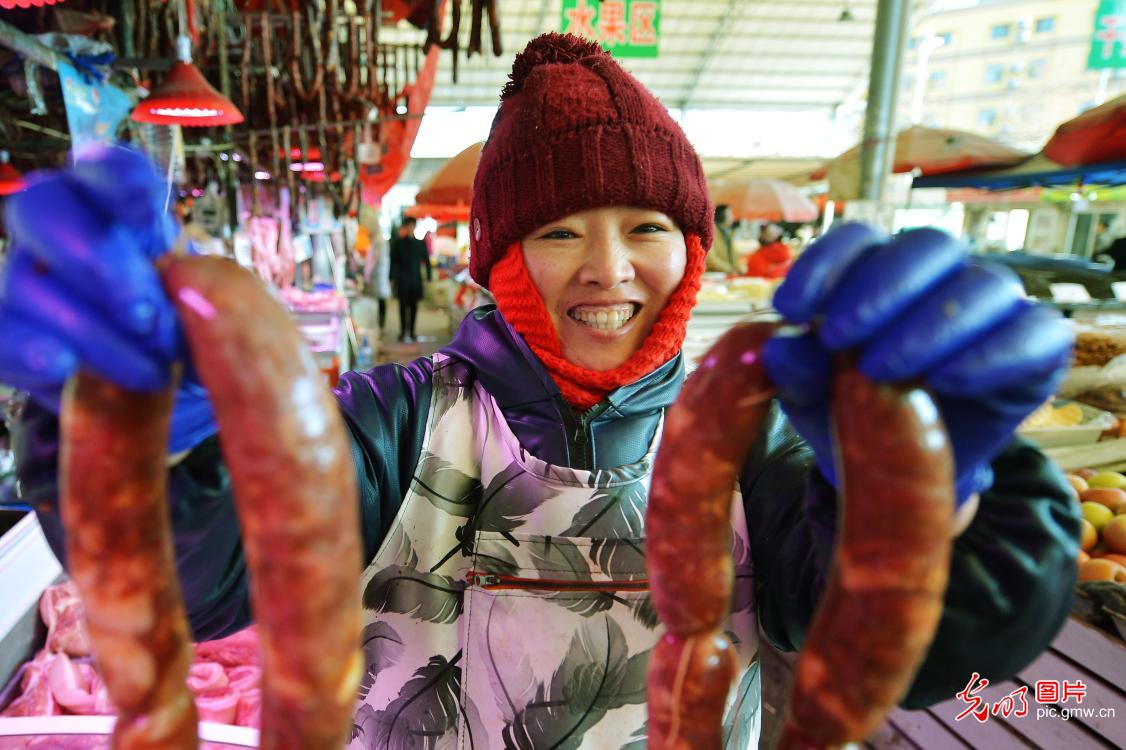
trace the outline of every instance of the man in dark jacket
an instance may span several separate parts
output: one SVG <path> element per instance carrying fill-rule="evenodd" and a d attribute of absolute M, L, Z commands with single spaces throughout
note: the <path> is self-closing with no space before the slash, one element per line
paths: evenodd
<path fill-rule="evenodd" d="M 422 271 L 425 267 L 426 280 L 432 280 L 432 268 L 426 243 L 415 237 L 416 219 L 407 216 L 403 221 L 398 235 L 391 243 L 391 257 L 390 280 L 399 302 L 401 332 L 398 341 L 414 341 L 416 337 L 416 327 L 418 306 L 423 294 Z"/>

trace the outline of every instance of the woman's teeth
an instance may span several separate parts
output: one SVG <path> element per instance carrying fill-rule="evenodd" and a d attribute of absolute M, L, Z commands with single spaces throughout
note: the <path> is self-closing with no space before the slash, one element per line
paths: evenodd
<path fill-rule="evenodd" d="M 632 304 L 613 308 L 604 308 L 596 310 L 590 309 L 575 309 L 568 312 L 569 317 L 591 327 L 601 330 L 615 330 L 620 328 L 634 316 L 636 310 Z"/>

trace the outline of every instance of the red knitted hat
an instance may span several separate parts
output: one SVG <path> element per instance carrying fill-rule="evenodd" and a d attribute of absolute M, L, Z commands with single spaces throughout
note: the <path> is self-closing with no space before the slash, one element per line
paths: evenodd
<path fill-rule="evenodd" d="M 476 282 L 488 288 L 491 267 L 504 256 L 510 245 L 546 223 L 583 210 L 607 206 L 634 206 L 658 210 L 672 218 L 685 235 L 697 235 L 705 251 L 712 245 L 713 213 L 699 157 L 664 106 L 599 46 L 574 35 L 551 33 L 533 39 L 515 61 L 475 174 L 470 224 L 470 273 Z"/>

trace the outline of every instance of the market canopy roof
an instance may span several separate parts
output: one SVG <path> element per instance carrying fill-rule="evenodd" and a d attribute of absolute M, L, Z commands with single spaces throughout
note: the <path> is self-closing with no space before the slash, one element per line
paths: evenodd
<path fill-rule="evenodd" d="M 1034 186 L 1054 186 L 1079 184 L 1094 185 L 1126 185 L 1126 160 L 1070 167 L 1065 167 L 1040 153 L 1019 165 L 1004 169 L 982 169 L 918 177 L 913 181 L 912 188 L 949 187 L 973 187 L 991 190 L 1004 190 Z"/>
<path fill-rule="evenodd" d="M 983 167 L 1004 167 L 1018 164 L 1027 159 L 1029 154 L 998 140 L 973 133 L 957 130 L 925 127 L 916 125 L 897 133 L 892 169 L 894 173 L 917 172 L 924 175 L 942 174 Z M 830 162 L 814 176 L 827 175 L 830 183 L 829 194 L 831 198 L 845 200 L 858 198 L 860 190 L 861 162 L 861 147 L 859 143 Z"/>
<path fill-rule="evenodd" d="M 670 108 L 805 109 L 829 109 L 866 94 L 877 0 L 754 0 L 665 0 L 661 3 L 659 56 L 655 58 L 628 58 L 621 61 Z M 503 56 L 479 55 L 458 61 L 458 83 L 452 83 L 452 66 L 444 61 L 429 104 L 436 106 L 495 106 L 514 57 L 532 37 L 549 30 L 561 31 L 561 5 L 559 1 L 521 0 L 497 0 L 504 48 Z M 461 26 L 462 50 L 467 46 L 470 23 L 463 15 Z M 397 28 L 380 29 L 380 40 L 394 41 Z M 913 11 L 926 5 L 922 0 L 910 0 Z M 850 10 L 846 20 L 841 20 L 844 8 Z M 448 16 L 443 30 L 451 28 Z M 591 7 L 596 0 L 584 0 Z"/>
<path fill-rule="evenodd" d="M 1055 161 L 1067 166 L 1091 164 L 1126 159 L 1126 94 L 1084 112 L 1076 117 L 1061 124 L 1043 149 L 1045 155 Z"/>

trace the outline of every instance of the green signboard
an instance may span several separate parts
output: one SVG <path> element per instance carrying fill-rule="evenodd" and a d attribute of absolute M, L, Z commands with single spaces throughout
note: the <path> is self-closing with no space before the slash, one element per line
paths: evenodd
<path fill-rule="evenodd" d="M 1101 0 L 1096 14 L 1091 49 L 1088 60 L 1087 69 L 1126 68 L 1126 0 Z"/>
<path fill-rule="evenodd" d="M 562 0 L 561 28 L 564 33 L 572 33 L 598 42 L 613 55 L 619 57 L 657 57 L 660 32 L 660 0 Z"/>

